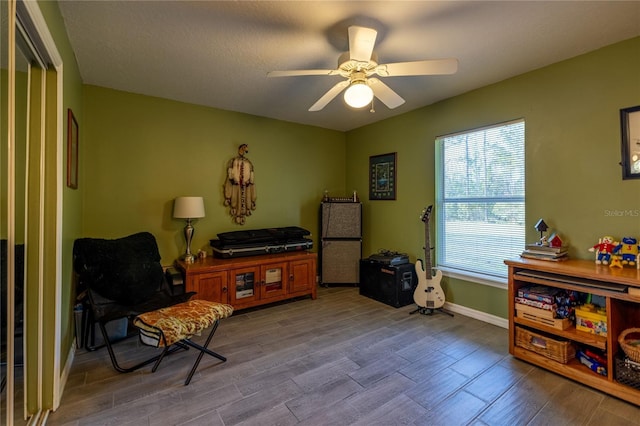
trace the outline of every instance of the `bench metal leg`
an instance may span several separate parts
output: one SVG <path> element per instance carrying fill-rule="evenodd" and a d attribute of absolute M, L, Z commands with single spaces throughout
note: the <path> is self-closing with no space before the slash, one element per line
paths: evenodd
<path fill-rule="evenodd" d="M 105 341 L 105 345 L 107 349 L 113 366 L 115 370 L 121 373 L 126 373 L 134 371 L 142 367 L 155 362 L 154 370 L 155 369 L 164 356 L 175 352 L 181 349 L 188 349 L 188 347 L 184 345 L 176 345 L 168 350 L 165 350 L 160 354 L 129 367 L 124 367 L 120 366 L 111 343 L 105 326 L 102 322 L 98 322 L 99 327 Z"/>
<path fill-rule="evenodd" d="M 224 362 L 227 361 L 225 357 L 219 354 L 212 351 L 207 348 L 211 341 L 219 324 L 219 320 L 216 320 L 206 341 L 204 345 L 200 345 L 195 343 L 188 339 L 184 340 L 183 342 L 190 346 L 194 347 L 200 351 L 196 360 L 196 361 L 191 369 L 187 378 L 185 382 L 185 386 L 189 384 L 204 354 L 206 353 Z"/>

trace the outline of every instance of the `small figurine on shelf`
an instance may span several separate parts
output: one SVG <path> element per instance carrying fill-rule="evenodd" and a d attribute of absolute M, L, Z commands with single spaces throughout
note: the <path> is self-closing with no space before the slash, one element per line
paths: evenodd
<path fill-rule="evenodd" d="M 561 247 L 563 246 L 563 242 L 561 238 L 554 232 L 549 236 L 548 241 L 550 247 Z"/>
<path fill-rule="evenodd" d="M 548 246 L 549 244 L 547 240 L 547 237 L 543 234 L 548 228 L 547 224 L 545 223 L 543 219 L 540 219 L 534 226 L 537 231 L 540 232 L 540 239 L 538 245 L 544 246 Z"/>
<path fill-rule="evenodd" d="M 621 262 L 621 256 L 613 254 L 612 253 L 611 260 L 609 267 L 611 268 L 616 267 L 621 269 L 623 268 L 623 264 Z"/>
<path fill-rule="evenodd" d="M 607 265 L 611 260 L 611 256 L 615 247 L 616 247 L 617 243 L 618 242 L 614 242 L 614 238 L 610 236 L 605 236 L 600 238 L 598 243 L 589 249 L 590 253 L 596 251 L 596 258 L 595 263 Z"/>
<path fill-rule="evenodd" d="M 568 259 L 568 248 L 554 231 L 550 236 L 544 234 L 549 228 L 543 219 L 539 219 L 534 227 L 540 234 L 539 240 L 535 242 L 525 244 L 525 248 L 520 256 L 526 258 L 550 261 L 562 261 Z"/>
<path fill-rule="evenodd" d="M 632 266 L 636 265 L 637 260 L 639 252 L 640 246 L 637 239 L 632 237 L 623 237 L 621 243 L 615 246 L 613 253 L 617 254 L 621 257 L 622 265 L 628 265 Z"/>

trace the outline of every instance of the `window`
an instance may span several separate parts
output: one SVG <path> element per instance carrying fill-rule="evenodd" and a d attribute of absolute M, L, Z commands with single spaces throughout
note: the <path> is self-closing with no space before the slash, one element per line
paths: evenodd
<path fill-rule="evenodd" d="M 436 192 L 437 266 L 442 270 L 467 275 L 478 275 L 487 277 L 489 281 L 503 281 L 507 276 L 507 268 L 502 260 L 520 255 L 525 244 L 525 210 L 524 119 L 436 138 L 437 159 Z"/>

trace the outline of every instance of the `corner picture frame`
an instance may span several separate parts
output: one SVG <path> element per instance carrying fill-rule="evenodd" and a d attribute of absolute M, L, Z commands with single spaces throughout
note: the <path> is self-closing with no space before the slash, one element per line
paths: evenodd
<path fill-rule="evenodd" d="M 622 176 L 623 180 L 630 179 L 640 179 L 640 106 L 625 108 L 620 110 L 621 131 L 622 143 L 621 156 Z"/>
<path fill-rule="evenodd" d="M 79 128 L 78 123 L 71 109 L 68 109 L 67 126 L 67 187 L 74 189 L 78 189 L 78 159 L 79 137 Z"/>
<path fill-rule="evenodd" d="M 395 200 L 397 188 L 397 152 L 383 154 L 369 157 L 369 200 Z"/>

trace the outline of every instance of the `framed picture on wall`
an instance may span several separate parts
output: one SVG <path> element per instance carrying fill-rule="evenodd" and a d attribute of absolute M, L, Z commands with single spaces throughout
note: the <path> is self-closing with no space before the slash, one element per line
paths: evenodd
<path fill-rule="evenodd" d="M 397 155 L 395 152 L 370 157 L 369 177 L 369 200 L 395 200 L 397 187 L 396 172 L 396 159 Z"/>
<path fill-rule="evenodd" d="M 622 162 L 621 160 L 623 179 L 640 179 L 640 105 L 620 110 L 622 143 Z"/>
<path fill-rule="evenodd" d="M 75 117 L 71 109 L 68 110 L 67 159 L 67 186 L 73 189 L 77 189 L 78 185 L 78 155 L 79 133 L 79 128 Z"/>

